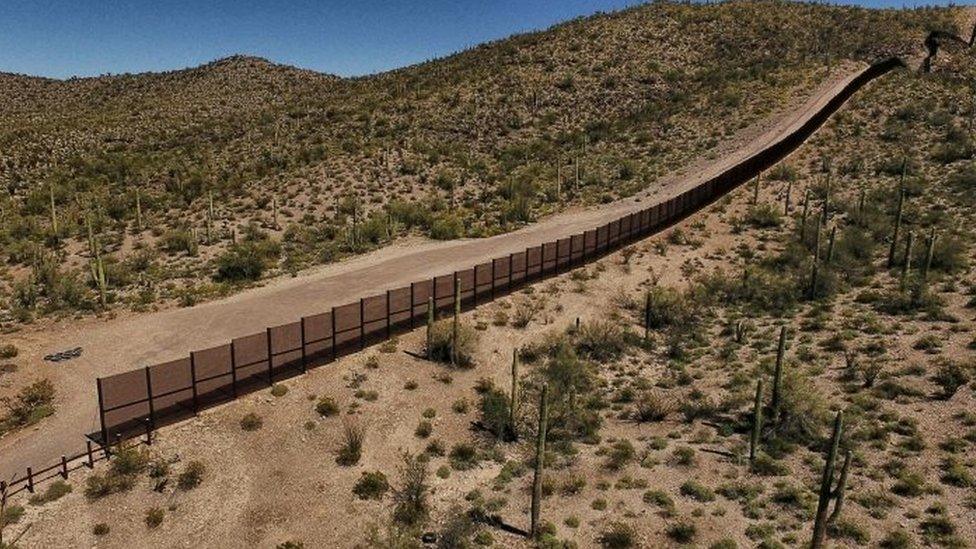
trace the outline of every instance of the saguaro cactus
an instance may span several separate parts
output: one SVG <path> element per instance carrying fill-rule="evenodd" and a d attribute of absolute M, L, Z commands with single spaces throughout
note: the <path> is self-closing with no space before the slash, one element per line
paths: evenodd
<path fill-rule="evenodd" d="M 644 338 L 646 341 L 649 337 L 650 323 L 650 319 L 651 295 L 650 291 L 645 292 L 644 309 Z"/>
<path fill-rule="evenodd" d="M 135 198 L 136 220 L 136 227 L 140 232 L 143 228 L 143 223 L 141 203 L 141 194 L 140 190 L 136 187 Z"/>
<path fill-rule="evenodd" d="M 821 223 L 825 225 L 828 221 L 830 205 L 831 177 L 830 179 L 831 174 L 829 170 L 826 176 L 825 195 L 822 212 Z"/>
<path fill-rule="evenodd" d="M 772 417 L 773 421 L 778 421 L 781 403 L 782 378 L 784 363 L 784 359 L 786 344 L 787 330 L 786 326 L 781 327 L 774 372 L 774 379 L 772 397 Z"/>
<path fill-rule="evenodd" d="M 788 215 L 790 211 L 791 207 L 792 182 L 788 182 L 785 192 L 784 203 L 784 215 Z"/>
<path fill-rule="evenodd" d="M 911 267 L 911 258 L 914 239 L 914 232 L 910 231 L 907 236 L 904 259 L 901 272 L 900 281 L 900 286 L 903 291 L 907 285 L 908 277 Z"/>
<path fill-rule="evenodd" d="M 280 227 L 278 221 L 278 201 L 276 196 L 272 196 L 272 225 L 273 229 L 278 230 Z"/>
<path fill-rule="evenodd" d="M 539 532 L 538 526 L 542 493 L 548 416 L 548 384 L 543 384 L 541 388 L 539 412 L 539 420 L 537 438 L 534 474 L 530 516 L 530 538 L 536 538 Z"/>
<path fill-rule="evenodd" d="M 896 249 L 903 215 L 903 210 L 906 194 L 904 189 L 900 190 L 898 204 L 892 234 L 887 263 L 888 268 L 894 267 Z"/>
<path fill-rule="evenodd" d="M 828 524 L 834 523 L 839 517 L 842 511 L 845 498 L 845 494 L 849 471 L 852 460 L 852 451 L 848 450 L 845 454 L 845 459 L 841 471 L 837 486 L 834 492 L 835 502 L 835 507 L 828 520 Z"/>
<path fill-rule="evenodd" d="M 52 235 L 53 233 L 56 237 L 58 233 L 57 207 L 55 202 L 54 187 L 52 182 L 49 186 L 50 206 L 51 223 Z"/>
<path fill-rule="evenodd" d="M 757 453 L 760 437 L 762 425 L 762 403 L 763 383 L 761 378 L 757 382 L 754 404 L 753 422 L 750 443 L 750 451 L 749 456 L 750 464 L 754 463 Z"/>
<path fill-rule="evenodd" d="M 835 418 L 831 444 L 824 468 L 811 545 L 811 549 L 819 549 L 823 544 L 827 527 L 827 514 L 831 497 L 834 473 L 843 425 L 843 412 L 838 412 Z"/>
<path fill-rule="evenodd" d="M 510 413 L 509 421 L 510 431 L 513 438 L 517 440 L 518 436 L 517 421 L 518 393 L 519 388 L 518 375 L 518 359 L 519 351 L 516 347 L 513 352 L 511 371 L 511 380 Z"/>
<path fill-rule="evenodd" d="M 809 213 L 810 195 L 809 189 L 806 189 L 804 193 L 804 197 L 800 222 L 799 233 L 801 242 L 806 240 L 806 226 Z"/>
<path fill-rule="evenodd" d="M 760 191 L 761 178 L 761 174 L 757 174 L 757 175 L 754 181 L 754 185 L 752 201 L 754 205 L 758 204 L 759 197 Z"/>
<path fill-rule="evenodd" d="M 826 259 L 826 261 L 829 265 L 833 259 L 835 243 L 837 227 L 835 224 L 831 229 L 829 238 L 828 249 Z"/>
<path fill-rule="evenodd" d="M 927 246 L 924 263 L 923 264 L 921 277 L 923 282 L 927 281 L 931 267 L 937 235 L 936 230 L 933 228 L 927 241 Z"/>

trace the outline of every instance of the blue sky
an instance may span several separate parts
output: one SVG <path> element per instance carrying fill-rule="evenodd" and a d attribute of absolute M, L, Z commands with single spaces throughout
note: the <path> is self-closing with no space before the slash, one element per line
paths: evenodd
<path fill-rule="evenodd" d="M 346 76 L 366 74 L 403 66 L 464 49 L 484 41 L 546 27 L 572 17 L 617 9 L 638 3 L 632 0 L 420 0 L 409 1 L 353 0 L 0 0 L 0 72 L 14 72 L 62 78 L 113 73 L 167 70 L 193 66 L 235 53 L 253 54 L 279 62 Z M 917 4 L 913 1 L 862 0 L 861 5 L 898 7 Z"/>

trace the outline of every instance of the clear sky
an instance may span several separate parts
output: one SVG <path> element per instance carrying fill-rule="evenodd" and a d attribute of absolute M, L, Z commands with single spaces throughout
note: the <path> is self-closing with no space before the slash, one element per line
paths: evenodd
<path fill-rule="evenodd" d="M 526 31 L 541 29 L 572 17 L 617 9 L 639 3 L 631 0 L 239 0 L 0 0 L 0 71 L 64 78 L 112 73 L 154 71 L 183 68 L 240 52 L 278 62 L 346 76 L 374 73 L 438 57 L 487 41 Z M 877 7 L 940 3 L 945 1 L 918 2 L 914 0 L 865 0 L 848 2 Z"/>

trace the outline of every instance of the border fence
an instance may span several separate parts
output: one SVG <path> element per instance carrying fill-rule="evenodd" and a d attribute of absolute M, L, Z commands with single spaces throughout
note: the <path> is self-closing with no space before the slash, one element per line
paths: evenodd
<path fill-rule="evenodd" d="M 430 298 L 439 313 L 454 310 L 455 282 L 459 283 L 462 309 L 467 310 L 505 295 L 529 283 L 554 276 L 604 256 L 628 244 L 669 228 L 777 163 L 798 147 L 857 91 L 869 82 L 904 64 L 899 58 L 889 58 L 867 67 L 801 125 L 777 141 L 712 178 L 668 200 L 624 216 L 599 227 L 478 264 L 465 270 L 448 273 L 369 297 L 257 333 L 233 339 L 227 344 L 189 353 L 187 357 L 97 379 L 100 431 L 89 434 L 87 451 L 34 473 L 29 467 L 25 476 L 13 478 L 2 487 L 5 498 L 25 489 L 33 492 L 35 483 L 48 478 L 67 477 L 69 472 L 108 457 L 110 445 L 145 434 L 149 444 L 153 430 L 193 416 L 203 410 L 326 364 L 424 324 Z M 97 452 L 92 449 L 93 442 L 100 446 Z"/>

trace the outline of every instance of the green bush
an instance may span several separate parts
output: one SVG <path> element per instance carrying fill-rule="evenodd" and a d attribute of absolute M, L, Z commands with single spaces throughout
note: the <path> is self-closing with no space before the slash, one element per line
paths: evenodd
<path fill-rule="evenodd" d="M 189 490 L 199 486 L 206 471 L 205 465 L 199 461 L 190 461 L 178 477 L 177 482 L 178 487 L 183 490 Z"/>
<path fill-rule="evenodd" d="M 481 394 L 481 414 L 482 422 L 486 428 L 494 434 L 499 439 L 503 439 L 510 436 L 513 432 L 510 424 L 511 414 L 509 397 L 504 393 L 497 389 L 493 388 Z"/>
<path fill-rule="evenodd" d="M 697 529 L 694 524 L 683 520 L 669 524 L 666 529 L 666 532 L 669 537 L 676 542 L 681 543 L 690 543 L 695 537 L 697 533 Z"/>
<path fill-rule="evenodd" d="M 35 494 L 29 498 L 30 503 L 34 505 L 42 505 L 46 503 L 54 501 L 72 492 L 72 486 L 61 480 L 56 480 L 48 486 L 46 490 L 41 494 Z"/>
<path fill-rule="evenodd" d="M 453 319 L 446 319 L 434 323 L 431 333 L 431 347 L 428 351 L 431 358 L 444 363 L 450 363 L 454 345 L 453 328 Z M 479 340 L 479 333 L 473 328 L 464 322 L 460 322 L 458 328 L 456 357 L 458 366 L 469 367 L 473 365 L 474 354 Z"/>
<path fill-rule="evenodd" d="M 242 417 L 240 424 L 241 429 L 245 431 L 255 431 L 260 429 L 263 425 L 263 419 L 258 414 L 251 412 Z"/>
<path fill-rule="evenodd" d="M 353 492 L 359 499 L 366 500 L 381 500 L 389 488 L 389 484 L 386 475 L 378 471 L 373 472 L 363 472 L 354 487 Z"/>
<path fill-rule="evenodd" d="M 637 542 L 637 536 L 633 527 L 628 524 L 620 522 L 614 522 L 605 530 L 601 534 L 598 540 L 602 547 L 609 549 L 627 549 L 636 546 Z"/>
<path fill-rule="evenodd" d="M 468 470 L 474 468 L 478 463 L 478 455 L 476 447 L 469 443 L 458 443 L 453 446 L 449 454 L 449 459 L 452 467 L 456 470 Z"/>
<path fill-rule="evenodd" d="M 258 280 L 267 268 L 276 261 L 280 252 L 279 245 L 270 240 L 258 240 L 241 242 L 233 245 L 216 260 L 216 273 L 214 277 L 217 281 L 224 281 L 233 282 Z"/>
<path fill-rule="evenodd" d="M 15 357 L 18 355 L 19 351 L 16 345 L 7 343 L 0 345 L 0 359 L 10 359 Z"/>
<path fill-rule="evenodd" d="M 153 507 L 146 511 L 144 520 L 147 527 L 151 529 L 154 529 L 161 525 L 164 519 L 164 512 L 161 508 Z"/>
<path fill-rule="evenodd" d="M 429 494 L 427 461 L 409 454 L 403 454 L 403 464 L 400 470 L 400 485 L 394 492 L 394 500 L 395 504 L 393 514 L 395 521 L 408 526 L 417 526 L 425 522 L 429 514 L 429 504 L 428 500 Z"/>
<path fill-rule="evenodd" d="M 328 397 L 321 397 L 316 404 L 315 409 L 318 414 L 323 417 L 331 417 L 337 415 L 339 412 L 339 407 L 335 399 Z"/>

